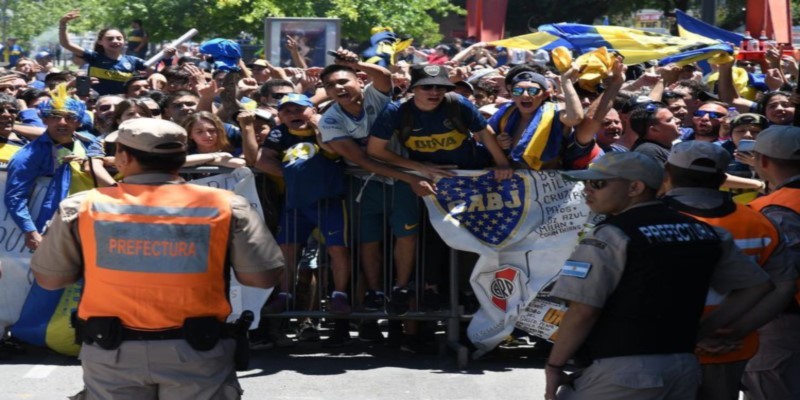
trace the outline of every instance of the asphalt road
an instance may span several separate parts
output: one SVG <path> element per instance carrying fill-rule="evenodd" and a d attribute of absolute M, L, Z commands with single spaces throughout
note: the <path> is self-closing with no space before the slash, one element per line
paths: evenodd
<path fill-rule="evenodd" d="M 320 343 L 299 343 L 293 348 L 260 350 L 253 353 L 250 370 L 239 373 L 240 381 L 245 392 L 244 399 L 360 400 L 365 399 L 453 400 L 458 399 L 542 399 L 544 387 L 543 359 L 541 352 L 529 345 L 510 349 L 499 349 L 481 360 L 470 362 L 465 369 L 459 370 L 454 354 L 441 345 L 440 354 L 421 355 L 387 347 L 379 343 L 365 343 L 355 340 L 351 346 L 337 349 L 323 349 Z M 26 353 L 0 361 L 0 400 L 11 399 L 42 400 L 63 399 L 78 392 L 82 386 L 82 371 L 76 359 L 54 353 L 45 349 L 28 347 Z"/>

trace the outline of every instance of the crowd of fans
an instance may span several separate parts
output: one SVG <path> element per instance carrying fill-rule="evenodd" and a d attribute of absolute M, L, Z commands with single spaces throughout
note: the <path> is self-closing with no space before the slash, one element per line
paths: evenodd
<path fill-rule="evenodd" d="M 295 66 L 277 67 L 262 59 L 239 61 L 236 68 L 217 68 L 208 54 L 178 52 L 168 47 L 165 61 L 149 69 L 139 57 L 125 54 L 126 35 L 119 29 L 100 30 L 93 50 L 70 43 L 66 27 L 81 14 L 75 10 L 61 18 L 60 44 L 75 55 L 78 71 L 56 71 L 51 57 L 21 58 L 0 73 L 0 161 L 9 168 L 4 200 L 14 220 L 26 234 L 26 245 L 34 251 L 41 241 L 41 232 L 61 199 L 74 192 L 114 184 L 114 149 L 102 140 L 126 120 L 137 118 L 164 118 L 182 125 L 189 134 L 190 152 L 186 166 L 250 167 L 262 173 L 259 183 L 261 201 L 290 269 L 265 308 L 266 314 L 313 309 L 315 296 L 326 298 L 328 312 L 344 316 L 356 309 L 405 315 L 410 309 L 437 308 L 445 289 L 434 273 L 414 278 L 421 218 L 419 197 L 437 193 L 436 178 L 454 175 L 452 169 L 489 169 L 498 180 L 508 179 L 515 169 L 582 170 L 604 153 L 636 151 L 666 163 L 674 143 L 700 140 L 715 144 L 731 155 L 722 188 L 743 203 L 772 189 L 756 172 L 751 142 L 768 126 L 792 124 L 798 99 L 793 90 L 798 78 L 797 60 L 770 48 L 763 63 L 739 61 L 714 65 L 706 75 L 698 65 L 625 65 L 619 55 L 600 85 L 588 88 L 577 84 L 582 69 L 576 63 L 562 73 L 555 68 L 547 52 L 509 49 L 455 39 L 425 51 L 409 46 L 389 68 L 364 62 L 350 49 L 337 49 L 334 63 L 324 67 L 308 66 L 293 38 L 287 44 Z M 425 345 L 425 329 L 416 323 L 392 323 L 390 331 L 397 343 L 416 350 Z M 306 268 L 321 241 L 331 273 L 330 293 L 315 293 L 315 280 L 324 278 Z M 269 320 L 253 341 L 255 347 L 293 345 L 278 320 Z M 53 176 L 38 218 L 33 220 L 26 200 L 38 176 Z M 346 319 L 337 320 L 326 345 L 341 346 L 351 342 Z M 320 340 L 316 321 L 303 319 L 297 328 L 296 340 Z M 363 340 L 382 339 L 375 322 L 365 321 L 358 330 Z M 545 134 L 547 144 L 537 151 L 529 145 L 536 136 Z M 345 167 L 358 167 L 362 172 L 345 180 Z M 351 282 L 353 268 L 360 270 L 363 281 Z M 81 89 L 81 77 L 89 78 L 91 90 Z"/>

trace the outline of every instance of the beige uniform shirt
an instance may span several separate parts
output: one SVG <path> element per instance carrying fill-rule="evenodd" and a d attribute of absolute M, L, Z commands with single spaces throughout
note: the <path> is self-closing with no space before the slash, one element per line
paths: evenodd
<path fill-rule="evenodd" d="M 236 272 L 251 273 L 265 271 L 276 268 L 281 268 L 286 264 L 277 244 L 260 217 L 244 197 L 236 195 L 231 198 L 232 219 L 228 247 L 229 261 Z M 81 240 L 78 228 L 78 213 L 80 205 L 86 196 L 86 191 L 69 197 L 62 201 L 58 212 L 53 218 L 45 233 L 43 241 L 32 257 L 31 270 L 46 275 L 63 277 L 83 274 L 83 261 L 81 253 Z M 184 181 L 170 181 L 171 175 L 155 173 L 148 173 L 125 178 L 124 182 L 134 184 L 179 184 Z"/>

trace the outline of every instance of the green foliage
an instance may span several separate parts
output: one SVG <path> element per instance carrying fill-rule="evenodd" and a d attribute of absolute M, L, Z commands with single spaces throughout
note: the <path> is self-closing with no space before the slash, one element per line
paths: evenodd
<path fill-rule="evenodd" d="M 374 26 L 390 26 L 398 33 L 413 37 L 425 43 L 432 44 L 442 39 L 434 17 L 446 16 L 449 12 L 464 13 L 463 9 L 452 4 L 447 0 L 410 0 L 396 1 L 374 0 L 124 0 L 8 0 L 10 9 L 15 15 L 9 21 L 7 33 L 28 40 L 48 30 L 54 31 L 61 16 L 73 8 L 80 8 L 83 16 L 69 25 L 72 33 L 98 30 L 108 26 L 118 27 L 128 34 L 131 19 L 142 19 L 152 41 L 172 40 L 192 28 L 197 28 L 202 39 L 216 37 L 235 38 L 242 30 L 261 38 L 264 17 L 324 17 L 341 19 L 342 37 L 363 41 L 369 38 L 369 30 Z"/>

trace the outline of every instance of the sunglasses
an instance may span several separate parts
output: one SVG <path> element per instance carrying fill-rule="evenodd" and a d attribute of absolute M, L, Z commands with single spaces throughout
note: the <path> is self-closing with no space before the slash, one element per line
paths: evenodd
<path fill-rule="evenodd" d="M 53 120 L 59 120 L 63 118 L 65 121 L 70 122 L 75 122 L 79 120 L 78 116 L 70 113 L 49 113 L 45 118 Z"/>
<path fill-rule="evenodd" d="M 426 91 L 434 91 L 432 90 L 440 91 L 438 90 L 447 91 L 449 88 L 447 86 L 437 85 L 420 85 L 416 87 L 418 87 Z"/>
<path fill-rule="evenodd" d="M 693 113 L 694 117 L 698 117 L 701 118 L 705 116 L 707 116 L 714 119 L 718 118 L 722 118 L 726 116 L 726 115 L 727 114 L 718 112 L 710 111 L 698 110 Z"/>
<path fill-rule="evenodd" d="M 106 112 L 111 110 L 115 107 L 114 106 L 109 104 L 105 104 L 96 107 L 97 111 L 102 112 Z"/>
<path fill-rule="evenodd" d="M 8 112 L 11 115 L 16 115 L 19 111 L 18 109 L 14 108 L 0 108 L 0 113 L 4 112 Z"/>
<path fill-rule="evenodd" d="M 526 92 L 527 92 L 529 96 L 535 96 L 540 93 L 542 89 L 538 87 L 530 87 L 526 88 L 518 87 L 514 87 L 511 92 L 512 96 L 517 97 L 521 96 Z"/>
<path fill-rule="evenodd" d="M 160 108 L 150 108 L 149 110 L 152 116 L 157 116 L 161 115 L 162 112 Z"/>
<path fill-rule="evenodd" d="M 279 100 L 283 98 L 289 94 L 290 93 L 272 93 L 270 96 L 272 99 Z"/>
<path fill-rule="evenodd" d="M 585 183 L 587 186 L 594 190 L 601 190 L 607 186 L 608 186 L 608 183 L 613 179 L 602 179 L 598 180 L 586 180 Z"/>

